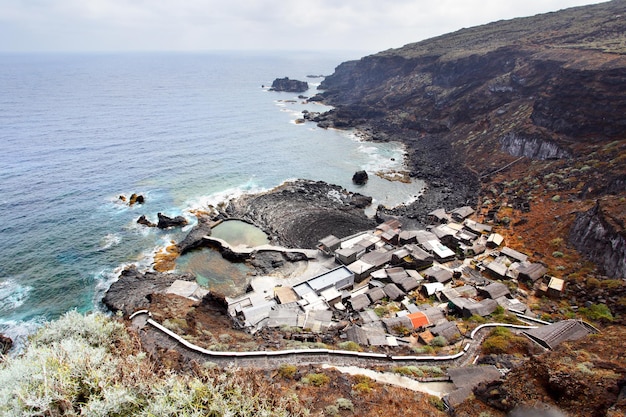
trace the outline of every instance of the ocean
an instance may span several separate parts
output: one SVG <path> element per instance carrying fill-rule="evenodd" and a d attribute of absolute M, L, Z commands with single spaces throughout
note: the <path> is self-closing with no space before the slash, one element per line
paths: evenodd
<path fill-rule="evenodd" d="M 363 142 L 355 132 L 320 129 L 314 123 L 295 124 L 303 110 L 324 111 L 330 108 L 317 103 L 305 104 L 297 94 L 267 91 L 274 78 L 286 77 L 308 81 L 312 88 L 303 95 L 312 96 L 321 79 L 306 76 L 331 73 L 341 62 L 361 56 L 354 53 L 197 53 L 164 53 L 86 54 L 0 54 L 0 239 L 0 332 L 20 341 L 44 322 L 73 309 L 84 312 L 100 309 L 102 296 L 124 266 L 134 264 L 143 269 L 150 268 L 156 250 L 181 239 L 193 225 L 192 210 L 242 194 L 270 189 L 289 179 L 301 178 L 326 181 L 374 197 L 374 204 L 396 205 L 416 199 L 424 185 L 420 180 L 409 184 L 381 179 L 372 173 L 402 169 L 405 154 L 400 144 Z M 192 223 L 181 230 L 160 230 L 139 225 L 135 221 L 142 215 L 155 222 L 158 211 L 170 216 L 183 215 Z M 362 168 L 370 173 L 370 181 L 363 187 L 352 185 L 351 175 Z M 145 196 L 145 203 L 130 207 L 118 198 L 135 193 Z"/>

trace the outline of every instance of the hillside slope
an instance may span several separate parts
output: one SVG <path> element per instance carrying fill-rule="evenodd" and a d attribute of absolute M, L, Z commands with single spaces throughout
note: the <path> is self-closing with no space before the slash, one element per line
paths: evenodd
<path fill-rule="evenodd" d="M 476 206 L 483 220 L 493 220 L 509 227 L 506 243 L 553 265 L 551 274 L 584 281 L 590 274 L 621 278 L 626 276 L 626 38 L 626 1 L 615 1 L 524 18 L 492 23 L 393 49 L 342 64 L 321 85 L 320 99 L 335 106 L 334 110 L 315 119 L 323 126 L 357 127 L 369 133 L 372 140 L 399 140 L 406 144 L 411 163 L 411 175 L 427 179 L 430 188 L 420 203 L 394 212 L 407 218 L 421 220 L 429 209 L 466 202 Z"/>

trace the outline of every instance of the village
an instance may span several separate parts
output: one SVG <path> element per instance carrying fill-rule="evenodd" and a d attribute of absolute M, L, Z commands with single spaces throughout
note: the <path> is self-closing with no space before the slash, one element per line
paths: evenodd
<path fill-rule="evenodd" d="M 341 239 L 331 235 L 320 240 L 317 249 L 323 264 L 318 274 L 286 278 L 267 276 L 253 277 L 248 292 L 237 297 L 227 298 L 228 310 L 235 325 L 253 334 L 265 329 L 274 329 L 296 334 L 302 340 L 320 338 L 324 333 L 339 329 L 341 340 L 355 343 L 357 347 L 371 350 L 400 347 L 410 348 L 415 352 L 425 352 L 428 346 L 452 346 L 465 336 L 461 319 L 483 318 L 497 312 L 506 312 L 527 324 L 547 324 L 529 311 L 529 296 L 560 298 L 564 290 L 564 280 L 546 275 L 548 270 L 544 264 L 529 261 L 528 256 L 503 245 L 504 237 L 493 231 L 492 226 L 471 220 L 474 210 L 466 205 L 449 212 L 439 209 L 429 213 L 430 225 L 424 230 L 404 230 L 398 220 L 388 220 L 374 229 Z"/>

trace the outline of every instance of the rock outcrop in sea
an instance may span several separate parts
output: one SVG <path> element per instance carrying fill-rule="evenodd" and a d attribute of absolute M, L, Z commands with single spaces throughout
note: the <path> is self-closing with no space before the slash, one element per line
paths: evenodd
<path fill-rule="evenodd" d="M 294 80 L 287 77 L 283 78 L 278 78 L 273 81 L 270 91 L 284 92 L 288 92 L 301 93 L 307 91 L 309 87 L 308 83 L 304 81 Z"/>

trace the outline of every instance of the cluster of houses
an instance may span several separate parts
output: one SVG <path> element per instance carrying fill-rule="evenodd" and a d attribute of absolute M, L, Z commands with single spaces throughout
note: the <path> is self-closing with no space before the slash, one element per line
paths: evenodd
<path fill-rule="evenodd" d="M 450 212 L 440 209 L 429 214 L 431 225 L 424 230 L 403 230 L 398 220 L 390 220 L 379 225 L 375 229 L 341 239 L 331 235 L 319 241 L 318 249 L 328 259 L 334 259 L 334 267 L 316 276 L 287 279 L 257 277 L 251 281 L 251 291 L 234 298 L 227 298 L 230 313 L 236 323 L 252 332 L 264 327 L 305 329 L 309 332 L 322 333 L 332 328 L 341 328 L 341 337 L 365 346 L 396 346 L 415 342 L 415 335 L 421 344 L 430 344 L 437 336 L 451 344 L 463 338 L 455 322 L 446 318 L 452 315 L 460 317 L 487 316 L 500 308 L 520 314 L 527 313 L 527 306 L 511 294 L 509 282 L 521 281 L 549 296 L 559 296 L 563 289 L 563 281 L 546 275 L 547 269 L 543 264 L 529 262 L 526 255 L 503 246 L 503 236 L 492 232 L 492 226 L 468 219 L 475 211 L 470 207 L 462 207 Z"/>

